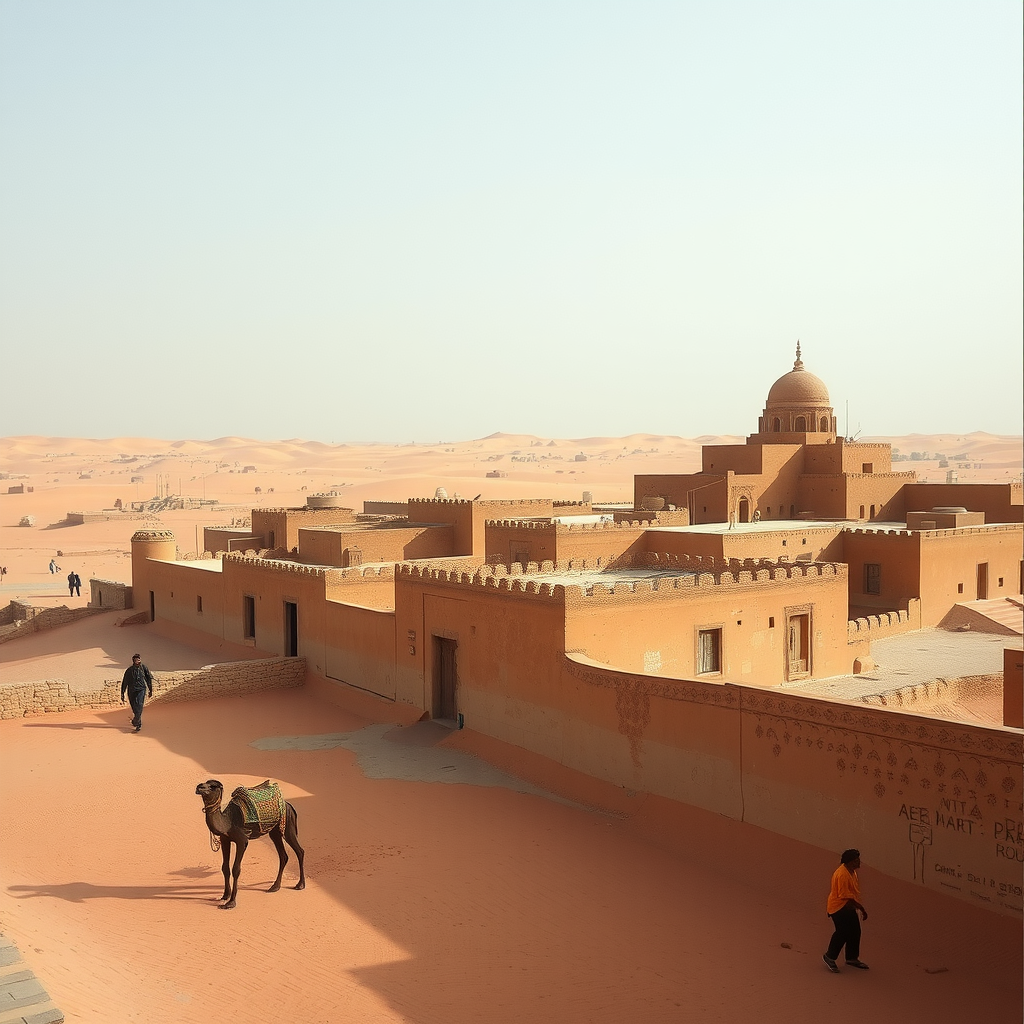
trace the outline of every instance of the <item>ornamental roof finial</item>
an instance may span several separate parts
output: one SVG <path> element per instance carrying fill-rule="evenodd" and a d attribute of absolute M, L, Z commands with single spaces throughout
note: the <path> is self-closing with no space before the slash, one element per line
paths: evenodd
<path fill-rule="evenodd" d="M 801 352 L 799 339 L 798 338 L 796 349 L 796 358 L 794 364 L 794 370 L 799 370 L 804 368 L 801 358 Z"/>

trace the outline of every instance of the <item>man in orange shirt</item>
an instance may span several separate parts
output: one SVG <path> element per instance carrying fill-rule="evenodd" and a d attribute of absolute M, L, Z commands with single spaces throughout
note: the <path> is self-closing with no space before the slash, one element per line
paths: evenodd
<path fill-rule="evenodd" d="M 823 955 L 823 959 L 830 972 L 840 973 L 836 961 L 844 946 L 846 950 L 846 965 L 865 971 L 869 966 L 859 959 L 861 928 L 858 911 L 866 922 L 867 912 L 860 902 L 860 890 L 857 872 L 861 864 L 859 850 L 850 849 L 843 852 L 840 865 L 832 875 L 831 887 L 827 902 L 827 913 L 833 921 L 835 929 L 827 950 Z"/>

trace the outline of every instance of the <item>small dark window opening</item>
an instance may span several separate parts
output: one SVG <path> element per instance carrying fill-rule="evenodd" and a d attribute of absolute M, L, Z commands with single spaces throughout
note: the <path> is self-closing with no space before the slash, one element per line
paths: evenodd
<path fill-rule="evenodd" d="M 247 595 L 243 597 L 243 613 L 242 620 L 243 638 L 248 639 L 255 639 L 255 597 Z"/>
<path fill-rule="evenodd" d="M 880 595 L 881 571 L 881 564 L 877 563 L 865 563 L 864 568 L 864 593 L 870 594 Z"/>
<path fill-rule="evenodd" d="M 775 628 L 775 620 L 773 616 L 770 616 L 768 620 L 768 628 L 772 629 Z"/>
<path fill-rule="evenodd" d="M 964 591 L 964 587 L 963 583 L 958 583 L 957 588 L 957 590 L 958 594 L 962 594 Z"/>
<path fill-rule="evenodd" d="M 202 614 L 203 610 L 203 600 L 201 595 L 197 595 L 197 600 L 196 598 L 197 606 L 197 613 Z"/>

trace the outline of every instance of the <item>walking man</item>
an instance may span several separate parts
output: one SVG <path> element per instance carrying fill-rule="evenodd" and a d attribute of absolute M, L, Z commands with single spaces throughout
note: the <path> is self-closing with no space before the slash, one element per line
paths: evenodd
<path fill-rule="evenodd" d="M 69 597 L 80 596 L 80 591 L 81 581 L 79 575 L 73 571 L 68 575 Z"/>
<path fill-rule="evenodd" d="M 859 959 L 861 931 L 861 923 L 857 916 L 859 911 L 863 920 L 867 920 L 867 912 L 860 902 L 860 889 L 857 871 L 861 865 L 860 854 L 855 848 L 842 852 L 840 865 L 832 875 L 831 887 L 827 902 L 827 913 L 832 919 L 835 930 L 823 959 L 829 970 L 834 973 L 840 973 L 836 962 L 845 945 L 846 966 L 864 970 L 869 966 Z"/>
<path fill-rule="evenodd" d="M 126 690 L 133 714 L 132 723 L 135 732 L 140 731 L 142 726 L 142 714 L 145 696 L 153 697 L 153 679 L 150 670 L 142 663 L 140 655 L 136 653 L 132 659 L 132 665 L 125 670 L 122 680 L 121 693 L 121 704 L 125 702 Z"/>

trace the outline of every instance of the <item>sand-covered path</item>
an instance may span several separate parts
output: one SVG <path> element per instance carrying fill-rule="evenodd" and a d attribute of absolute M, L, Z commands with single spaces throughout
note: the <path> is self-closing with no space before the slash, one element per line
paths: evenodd
<path fill-rule="evenodd" d="M 822 904 L 836 856 L 718 816 L 687 810 L 668 816 L 663 802 L 609 791 L 610 814 L 574 803 L 572 775 L 551 775 L 567 799 L 551 799 L 458 748 L 477 747 L 500 761 L 508 751 L 427 723 L 413 726 L 363 719 L 302 690 L 147 708 L 143 733 L 132 734 L 125 710 L 70 713 L 0 722 L 0 930 L 12 938 L 70 1022 L 185 1024 L 214 1021 L 480 1024 L 858 1020 L 916 1022 L 1021 1019 L 1021 924 L 878 875 L 864 849 L 864 899 L 871 912 L 862 953 L 872 970 L 830 975 L 819 960 L 830 930 Z M 269 839 L 249 845 L 236 910 L 220 911 L 220 857 L 211 851 L 195 785 L 212 776 L 227 787 L 276 778 L 298 810 L 309 885 L 298 893 L 293 859 L 281 893 L 265 894 L 277 865 Z M 542 783 L 543 764 L 535 761 L 526 772 Z"/>

